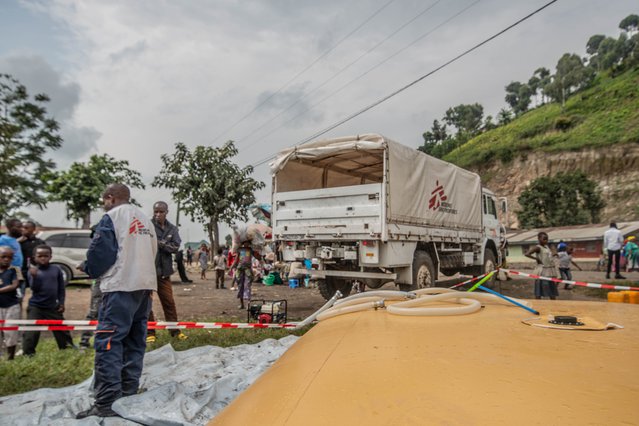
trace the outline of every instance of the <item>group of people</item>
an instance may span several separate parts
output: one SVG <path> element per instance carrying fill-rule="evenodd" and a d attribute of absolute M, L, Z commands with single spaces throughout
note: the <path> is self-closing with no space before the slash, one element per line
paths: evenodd
<path fill-rule="evenodd" d="M 147 343 L 155 341 L 155 331 L 147 328 L 149 322 L 156 321 L 153 309 L 153 292 L 157 292 L 166 321 L 178 321 L 170 277 L 173 273 L 173 254 L 178 251 L 181 243 L 178 229 L 166 219 L 168 211 L 167 203 L 160 201 L 153 204 L 153 215 L 150 219 L 142 210 L 131 204 L 129 187 L 122 184 L 112 184 L 107 187 L 102 196 L 102 202 L 106 213 L 94 228 L 86 259 L 78 268 L 95 280 L 92 289 L 92 301 L 87 318 L 97 315 L 98 324 L 94 334 L 95 361 L 94 404 L 87 410 L 77 413 L 77 419 L 93 416 L 106 417 L 117 416 L 111 405 L 119 398 L 137 393 Z M 35 223 L 7 220 L 7 235 L 0 236 L 0 319 L 20 319 L 24 288 L 28 285 L 31 290 L 27 313 L 29 319 L 63 319 L 65 295 L 65 285 L 62 272 L 56 265 L 50 264 L 52 248 L 35 238 Z M 23 337 L 24 355 L 34 354 L 40 332 L 27 332 Z M 9 358 L 16 356 L 17 333 L 3 332 Z M 74 346 L 69 332 L 55 331 L 54 335 L 60 349 Z M 171 335 L 179 339 L 188 338 L 179 329 L 170 330 Z M 87 338 L 83 335 L 81 345 L 88 344 L 90 333 Z"/>
<path fill-rule="evenodd" d="M 53 249 L 35 236 L 36 224 L 32 221 L 22 222 L 14 217 L 6 221 L 7 234 L 0 236 L 0 319 L 9 320 L 21 318 L 23 302 L 27 286 L 31 291 L 31 297 L 27 305 L 27 319 L 35 319 L 58 320 L 63 319 L 65 296 L 65 281 L 61 270 L 56 266 L 50 264 Z M 30 331 L 21 335 L 16 331 L 5 331 L 0 333 L 0 337 L 4 342 L 9 360 L 13 360 L 18 352 L 18 344 L 21 337 L 23 354 L 29 356 L 34 355 L 39 340 L 40 332 Z M 74 347 L 70 333 L 66 331 L 54 331 L 54 337 L 60 349 Z"/>
<path fill-rule="evenodd" d="M 213 267 L 215 274 L 215 289 L 226 289 L 225 284 L 225 278 L 227 271 L 232 278 L 231 291 L 237 291 L 237 297 L 240 302 L 239 309 L 245 309 L 251 298 L 252 284 L 259 274 L 256 270 L 255 264 L 260 265 L 260 254 L 253 250 L 249 241 L 244 241 L 235 254 L 224 248 L 218 248 L 217 253 L 212 260 Z M 206 273 L 209 267 L 209 256 L 210 250 L 206 244 L 202 243 L 197 253 L 197 257 L 200 269 L 200 278 L 206 280 Z M 191 249 L 187 247 L 187 260 L 188 258 L 188 252 L 193 253 Z"/>
<path fill-rule="evenodd" d="M 536 261 L 537 266 L 535 273 L 541 276 L 551 278 L 557 277 L 556 268 L 556 258 L 558 261 L 559 276 L 563 280 L 572 281 L 571 265 L 581 270 L 581 267 L 573 261 L 573 248 L 560 241 L 555 252 L 550 248 L 548 234 L 541 231 L 538 235 L 538 244 L 527 251 L 524 255 Z M 624 238 L 616 223 L 612 222 L 603 236 L 603 246 L 604 256 L 608 259 L 605 278 L 610 279 L 613 266 L 615 271 L 614 279 L 626 279 L 621 273 L 622 255 L 626 258 L 627 271 L 637 270 L 639 263 L 639 247 L 636 243 L 634 235 Z M 539 299 L 543 297 L 554 299 L 558 296 L 558 285 L 554 281 L 540 279 L 535 281 L 534 292 L 535 298 Z M 563 289 L 571 290 L 572 286 L 566 282 Z"/>

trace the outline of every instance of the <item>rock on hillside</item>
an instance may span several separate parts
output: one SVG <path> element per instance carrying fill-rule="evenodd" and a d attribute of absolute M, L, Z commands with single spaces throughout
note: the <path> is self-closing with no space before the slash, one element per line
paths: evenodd
<path fill-rule="evenodd" d="M 507 197 L 509 212 L 507 221 L 510 228 L 518 228 L 519 224 L 515 213 L 519 208 L 517 198 L 533 179 L 543 176 L 552 176 L 560 172 L 567 172 L 581 170 L 599 185 L 606 204 L 601 217 L 602 222 L 613 220 L 636 220 L 639 216 L 639 143 L 629 143 L 597 148 L 590 148 L 577 151 L 557 152 L 552 153 L 539 151 L 527 153 L 517 157 L 507 164 L 497 160 L 488 165 L 472 169 L 481 175 L 485 185 L 501 197 Z"/>

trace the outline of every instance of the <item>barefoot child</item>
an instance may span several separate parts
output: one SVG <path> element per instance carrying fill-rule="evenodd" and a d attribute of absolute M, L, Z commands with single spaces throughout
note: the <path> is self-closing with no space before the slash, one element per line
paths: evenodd
<path fill-rule="evenodd" d="M 548 235 L 544 232 L 538 232 L 538 244 L 527 252 L 525 256 L 536 261 L 537 265 L 535 274 L 545 277 L 552 278 L 556 277 L 553 255 L 548 245 Z M 534 290 L 535 299 L 540 299 L 545 296 L 554 301 L 558 295 L 557 284 L 551 281 L 539 279 L 535 281 Z"/>

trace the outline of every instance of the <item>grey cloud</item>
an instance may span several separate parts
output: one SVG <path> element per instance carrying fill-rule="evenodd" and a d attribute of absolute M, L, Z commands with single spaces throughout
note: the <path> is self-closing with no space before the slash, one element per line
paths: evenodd
<path fill-rule="evenodd" d="M 77 83 L 63 81 L 62 75 L 40 56 L 13 56 L 0 58 L 0 71 L 11 75 L 25 85 L 31 96 L 40 93 L 48 94 L 50 101 L 46 106 L 48 113 L 59 122 L 61 128 L 60 133 L 64 141 L 62 147 L 51 155 L 61 164 L 69 163 L 97 149 L 96 143 L 102 133 L 91 127 L 77 127 L 73 122 L 73 115 L 80 101 L 80 87 Z"/>
<path fill-rule="evenodd" d="M 48 64 L 42 57 L 36 56 L 12 56 L 14 57 L 0 58 L 0 70 L 11 75 L 25 85 L 30 94 L 43 93 L 47 94 L 51 100 L 47 106 L 47 110 L 59 121 L 67 120 L 71 117 L 75 108 L 79 102 L 80 88 L 78 84 L 74 83 L 66 83 L 62 81 L 61 75 Z"/>
<path fill-rule="evenodd" d="M 103 135 L 93 127 L 82 127 L 68 126 L 64 125 L 61 130 L 64 140 L 63 147 L 59 150 L 53 153 L 54 160 L 58 163 L 59 167 L 63 168 L 75 160 L 85 157 L 89 154 L 97 152 L 97 140 Z"/>
<path fill-rule="evenodd" d="M 123 60 L 127 60 L 139 55 L 139 54 L 144 52 L 148 47 L 148 43 L 144 40 L 140 40 L 132 45 L 125 48 L 117 52 L 110 55 L 110 57 L 113 61 L 118 62 Z"/>
<path fill-rule="evenodd" d="M 269 112 L 268 116 L 273 116 L 272 112 L 282 112 L 278 121 L 279 123 L 294 119 L 292 123 L 287 123 L 286 126 L 297 126 L 301 124 L 320 122 L 323 118 L 323 114 L 317 110 L 311 110 L 312 103 L 309 99 L 303 98 L 307 84 L 305 83 L 292 86 L 279 92 L 265 91 L 260 94 L 257 99 L 256 105 L 261 105 L 260 110 L 262 113 Z"/>

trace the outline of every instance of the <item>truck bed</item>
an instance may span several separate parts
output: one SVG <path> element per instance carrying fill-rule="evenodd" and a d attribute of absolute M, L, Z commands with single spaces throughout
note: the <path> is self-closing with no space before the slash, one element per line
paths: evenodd
<path fill-rule="evenodd" d="M 384 211 L 382 207 L 382 184 L 370 184 L 320 189 L 284 192 L 274 193 L 273 200 L 274 207 L 273 216 L 273 235 L 324 235 L 328 236 L 341 235 L 381 234 L 384 217 Z"/>

